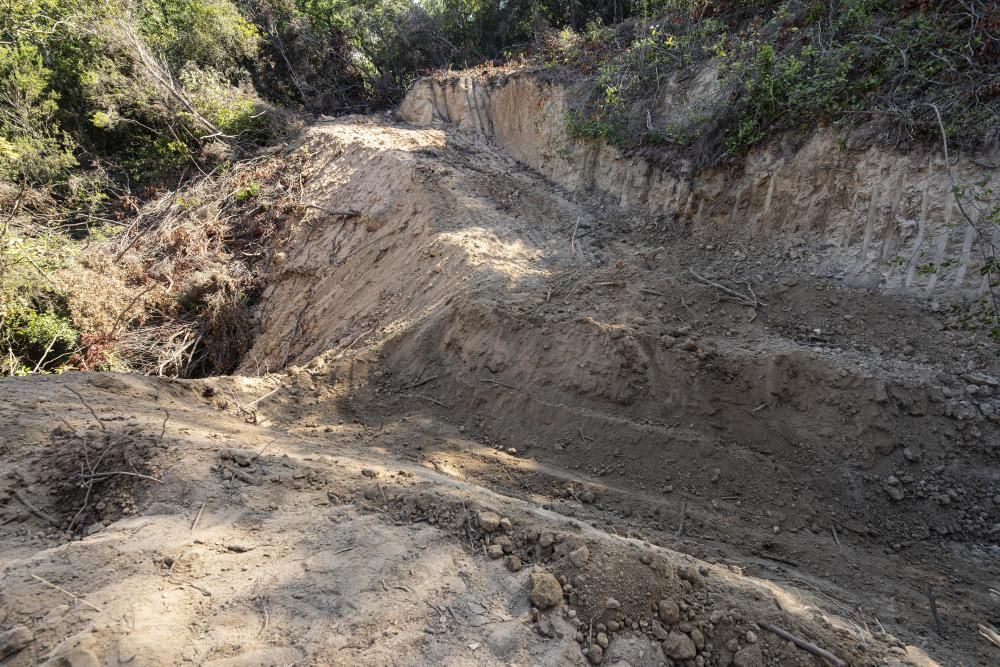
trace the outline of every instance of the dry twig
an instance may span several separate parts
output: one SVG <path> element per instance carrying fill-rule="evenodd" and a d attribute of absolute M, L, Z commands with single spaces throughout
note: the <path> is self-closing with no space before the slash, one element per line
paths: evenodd
<path fill-rule="evenodd" d="M 758 621 L 758 625 L 762 628 L 771 632 L 784 639 L 793 643 L 800 648 L 806 651 L 824 659 L 836 667 L 847 667 L 847 663 L 830 652 L 815 645 L 805 640 L 795 636 L 782 629 L 768 623 Z"/>
<path fill-rule="evenodd" d="M 91 479 L 95 480 L 117 475 L 130 476 L 150 480 L 161 484 L 164 482 L 157 478 L 147 475 L 139 473 L 124 471 L 109 471 L 107 472 L 84 474 L 80 476 L 84 479 Z"/>
<path fill-rule="evenodd" d="M 58 527 L 59 523 L 52 517 L 37 508 L 26 499 L 19 491 L 15 490 L 13 493 L 13 497 L 19 501 L 29 512 L 39 518 L 44 520 L 54 527 Z"/>
<path fill-rule="evenodd" d="M 936 597 L 933 590 L 933 586 L 928 583 L 927 588 L 927 595 L 937 634 L 941 637 L 945 636 L 942 622 L 938 612 L 936 601 Z"/>
<path fill-rule="evenodd" d="M 33 574 L 31 576 L 35 579 L 50 587 L 67 595 L 77 601 L 99 612 L 104 611 L 95 605 L 83 599 L 71 592 L 37 575 Z"/>
<path fill-rule="evenodd" d="M 80 401 L 89 411 L 101 429 L 102 430 L 107 430 L 104 424 L 98 416 L 96 412 L 86 401 L 81 394 L 71 387 L 67 386 L 65 388 L 76 396 Z"/>
<path fill-rule="evenodd" d="M 429 383 L 439 378 L 441 375 L 435 375 L 424 380 L 420 380 L 410 385 L 403 387 L 401 391 L 409 390 Z"/>
<path fill-rule="evenodd" d="M 750 289 L 751 297 L 746 296 L 719 283 L 710 280 L 696 273 L 693 269 L 689 269 L 689 273 L 699 282 L 707 286 L 712 287 L 745 303 L 755 309 L 760 306 L 766 306 L 766 303 L 757 299 L 755 294 Z"/>
<path fill-rule="evenodd" d="M 978 624 L 978 628 L 979 634 L 999 648 L 1000 646 L 1000 634 L 992 627 L 982 624 Z"/>
<path fill-rule="evenodd" d="M 488 379 L 480 379 L 480 382 L 493 384 L 507 388 L 516 391 L 522 391 L 520 388 L 503 382 L 486 378 Z"/>
<path fill-rule="evenodd" d="M 435 404 L 445 408 L 449 408 L 452 407 L 431 397 L 426 396 L 421 394 L 403 394 L 402 396 L 405 398 L 415 398 L 427 401 Z"/>
<path fill-rule="evenodd" d="M 203 501 L 199 510 L 191 526 L 190 532 L 193 533 L 196 529 L 201 517 L 206 505 L 206 501 Z"/>

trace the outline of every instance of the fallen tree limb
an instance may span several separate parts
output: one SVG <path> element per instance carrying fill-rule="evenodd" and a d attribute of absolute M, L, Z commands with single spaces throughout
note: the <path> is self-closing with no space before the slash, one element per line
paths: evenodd
<path fill-rule="evenodd" d="M 309 208 L 316 209 L 332 216 L 348 218 L 361 217 L 361 212 L 355 209 L 348 209 L 340 210 L 328 209 L 321 206 L 310 204 L 301 204 L 305 208 Z"/>
<path fill-rule="evenodd" d="M 54 527 L 59 527 L 59 523 L 52 517 L 37 508 L 26 499 L 19 491 L 15 490 L 13 493 L 13 497 L 19 501 L 31 514 L 47 522 Z"/>
<path fill-rule="evenodd" d="M 421 380 L 402 388 L 402 391 L 406 391 L 429 383 L 439 378 L 441 375 L 435 375 L 431 377 L 423 380 Z"/>
<path fill-rule="evenodd" d="M 120 475 L 129 476 L 150 480 L 159 483 L 164 483 L 160 479 L 144 474 L 125 471 L 110 471 L 104 472 L 81 475 L 85 479 L 102 479 L 108 477 Z"/>
<path fill-rule="evenodd" d="M 815 645 L 805 640 L 795 636 L 780 628 L 767 623 L 758 621 L 758 625 L 762 628 L 769 631 L 786 640 L 791 642 L 800 648 L 806 651 L 824 659 L 836 667 L 847 667 L 847 663 L 830 652 Z"/>
<path fill-rule="evenodd" d="M 1000 635 L 994 629 L 983 624 L 978 624 L 979 634 L 999 648 L 1000 648 Z"/>
<path fill-rule="evenodd" d="M 738 299 L 743 302 L 747 303 L 755 308 L 759 306 L 766 306 L 766 303 L 757 299 L 751 289 L 752 298 L 731 289 L 719 283 L 710 280 L 696 273 L 693 269 L 689 269 L 689 273 L 699 282 L 703 284 L 714 288 Z"/>

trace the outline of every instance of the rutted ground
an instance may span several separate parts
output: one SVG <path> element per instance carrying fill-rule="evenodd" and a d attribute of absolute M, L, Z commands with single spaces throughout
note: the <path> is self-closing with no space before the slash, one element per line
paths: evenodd
<path fill-rule="evenodd" d="M 734 241 L 726 227 L 700 238 L 651 236 L 649 220 L 589 192 L 566 192 L 477 137 L 356 118 L 317 125 L 303 139 L 302 207 L 289 213 L 259 315 L 259 334 L 238 378 L 184 382 L 98 375 L 4 381 L 4 507 L 1 524 L 4 626 L 22 625 L 35 637 L 10 662 L 30 665 L 79 647 L 100 664 L 575 664 L 585 661 L 692 665 L 823 664 L 760 625 L 773 624 L 857 664 L 994 664 L 997 650 L 977 634 L 976 623 L 997 623 L 997 539 L 1000 514 L 997 455 L 1000 396 L 995 362 L 974 335 L 953 330 L 959 316 L 944 305 L 869 292 L 817 277 L 805 248 Z M 565 602 L 535 614 L 529 600 L 531 573 L 543 568 L 560 578 Z M 67 542 L 69 524 L 90 535 Z M 31 575 L 79 595 L 96 610 Z"/>

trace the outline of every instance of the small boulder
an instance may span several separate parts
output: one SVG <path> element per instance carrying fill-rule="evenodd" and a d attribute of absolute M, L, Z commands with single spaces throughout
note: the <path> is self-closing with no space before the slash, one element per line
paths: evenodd
<path fill-rule="evenodd" d="M 478 513 L 479 527 L 485 532 L 489 533 L 494 532 L 500 527 L 501 517 L 496 513 L 489 511 L 481 511 Z"/>
<path fill-rule="evenodd" d="M 501 558 L 504 554 L 502 546 L 498 544 L 491 544 L 487 549 L 487 553 L 490 558 L 495 560 Z"/>
<path fill-rule="evenodd" d="M 584 545 L 567 554 L 571 563 L 576 567 L 581 567 L 588 562 L 590 556 L 588 548 Z"/>
<path fill-rule="evenodd" d="M 763 663 L 763 658 L 761 650 L 758 645 L 752 645 L 736 652 L 733 658 L 733 667 L 762 667 Z"/>
<path fill-rule="evenodd" d="M 552 574 L 542 570 L 536 569 L 531 572 L 529 580 L 530 586 L 530 593 L 529 598 L 532 604 L 539 609 L 547 609 L 559 605 L 562 600 L 562 588 L 558 580 Z"/>
<path fill-rule="evenodd" d="M 604 650 L 599 644 L 591 644 L 589 648 L 588 657 L 592 665 L 599 665 L 603 661 L 604 655 Z"/>
<path fill-rule="evenodd" d="M 668 626 L 672 626 L 679 622 L 680 618 L 680 609 L 675 601 L 665 599 L 660 601 L 658 608 L 661 621 Z"/>
<path fill-rule="evenodd" d="M 677 631 L 671 631 L 668 635 L 667 639 L 663 642 L 663 649 L 667 656 L 675 660 L 686 660 L 695 658 L 697 654 L 697 649 L 692 639 L 685 634 Z"/>

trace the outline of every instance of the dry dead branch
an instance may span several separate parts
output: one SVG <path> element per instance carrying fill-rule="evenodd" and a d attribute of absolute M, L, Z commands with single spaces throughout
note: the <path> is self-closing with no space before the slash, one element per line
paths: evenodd
<path fill-rule="evenodd" d="M 800 648 L 827 661 L 835 667 L 847 667 L 847 663 L 828 651 L 819 647 L 784 630 L 768 623 L 758 621 L 758 625 L 762 628 L 769 631 L 786 640 L 791 642 Z"/>
<path fill-rule="evenodd" d="M 84 605 L 89 607 L 98 612 L 102 612 L 103 610 L 95 605 L 83 599 L 71 592 L 37 575 L 32 574 L 31 577 L 54 589 L 65 594 Z"/>
<path fill-rule="evenodd" d="M 17 500 L 33 515 L 47 522 L 54 527 L 58 527 L 59 523 L 54 518 L 40 510 L 27 500 L 19 491 L 15 490 L 13 493 L 13 497 Z"/>

